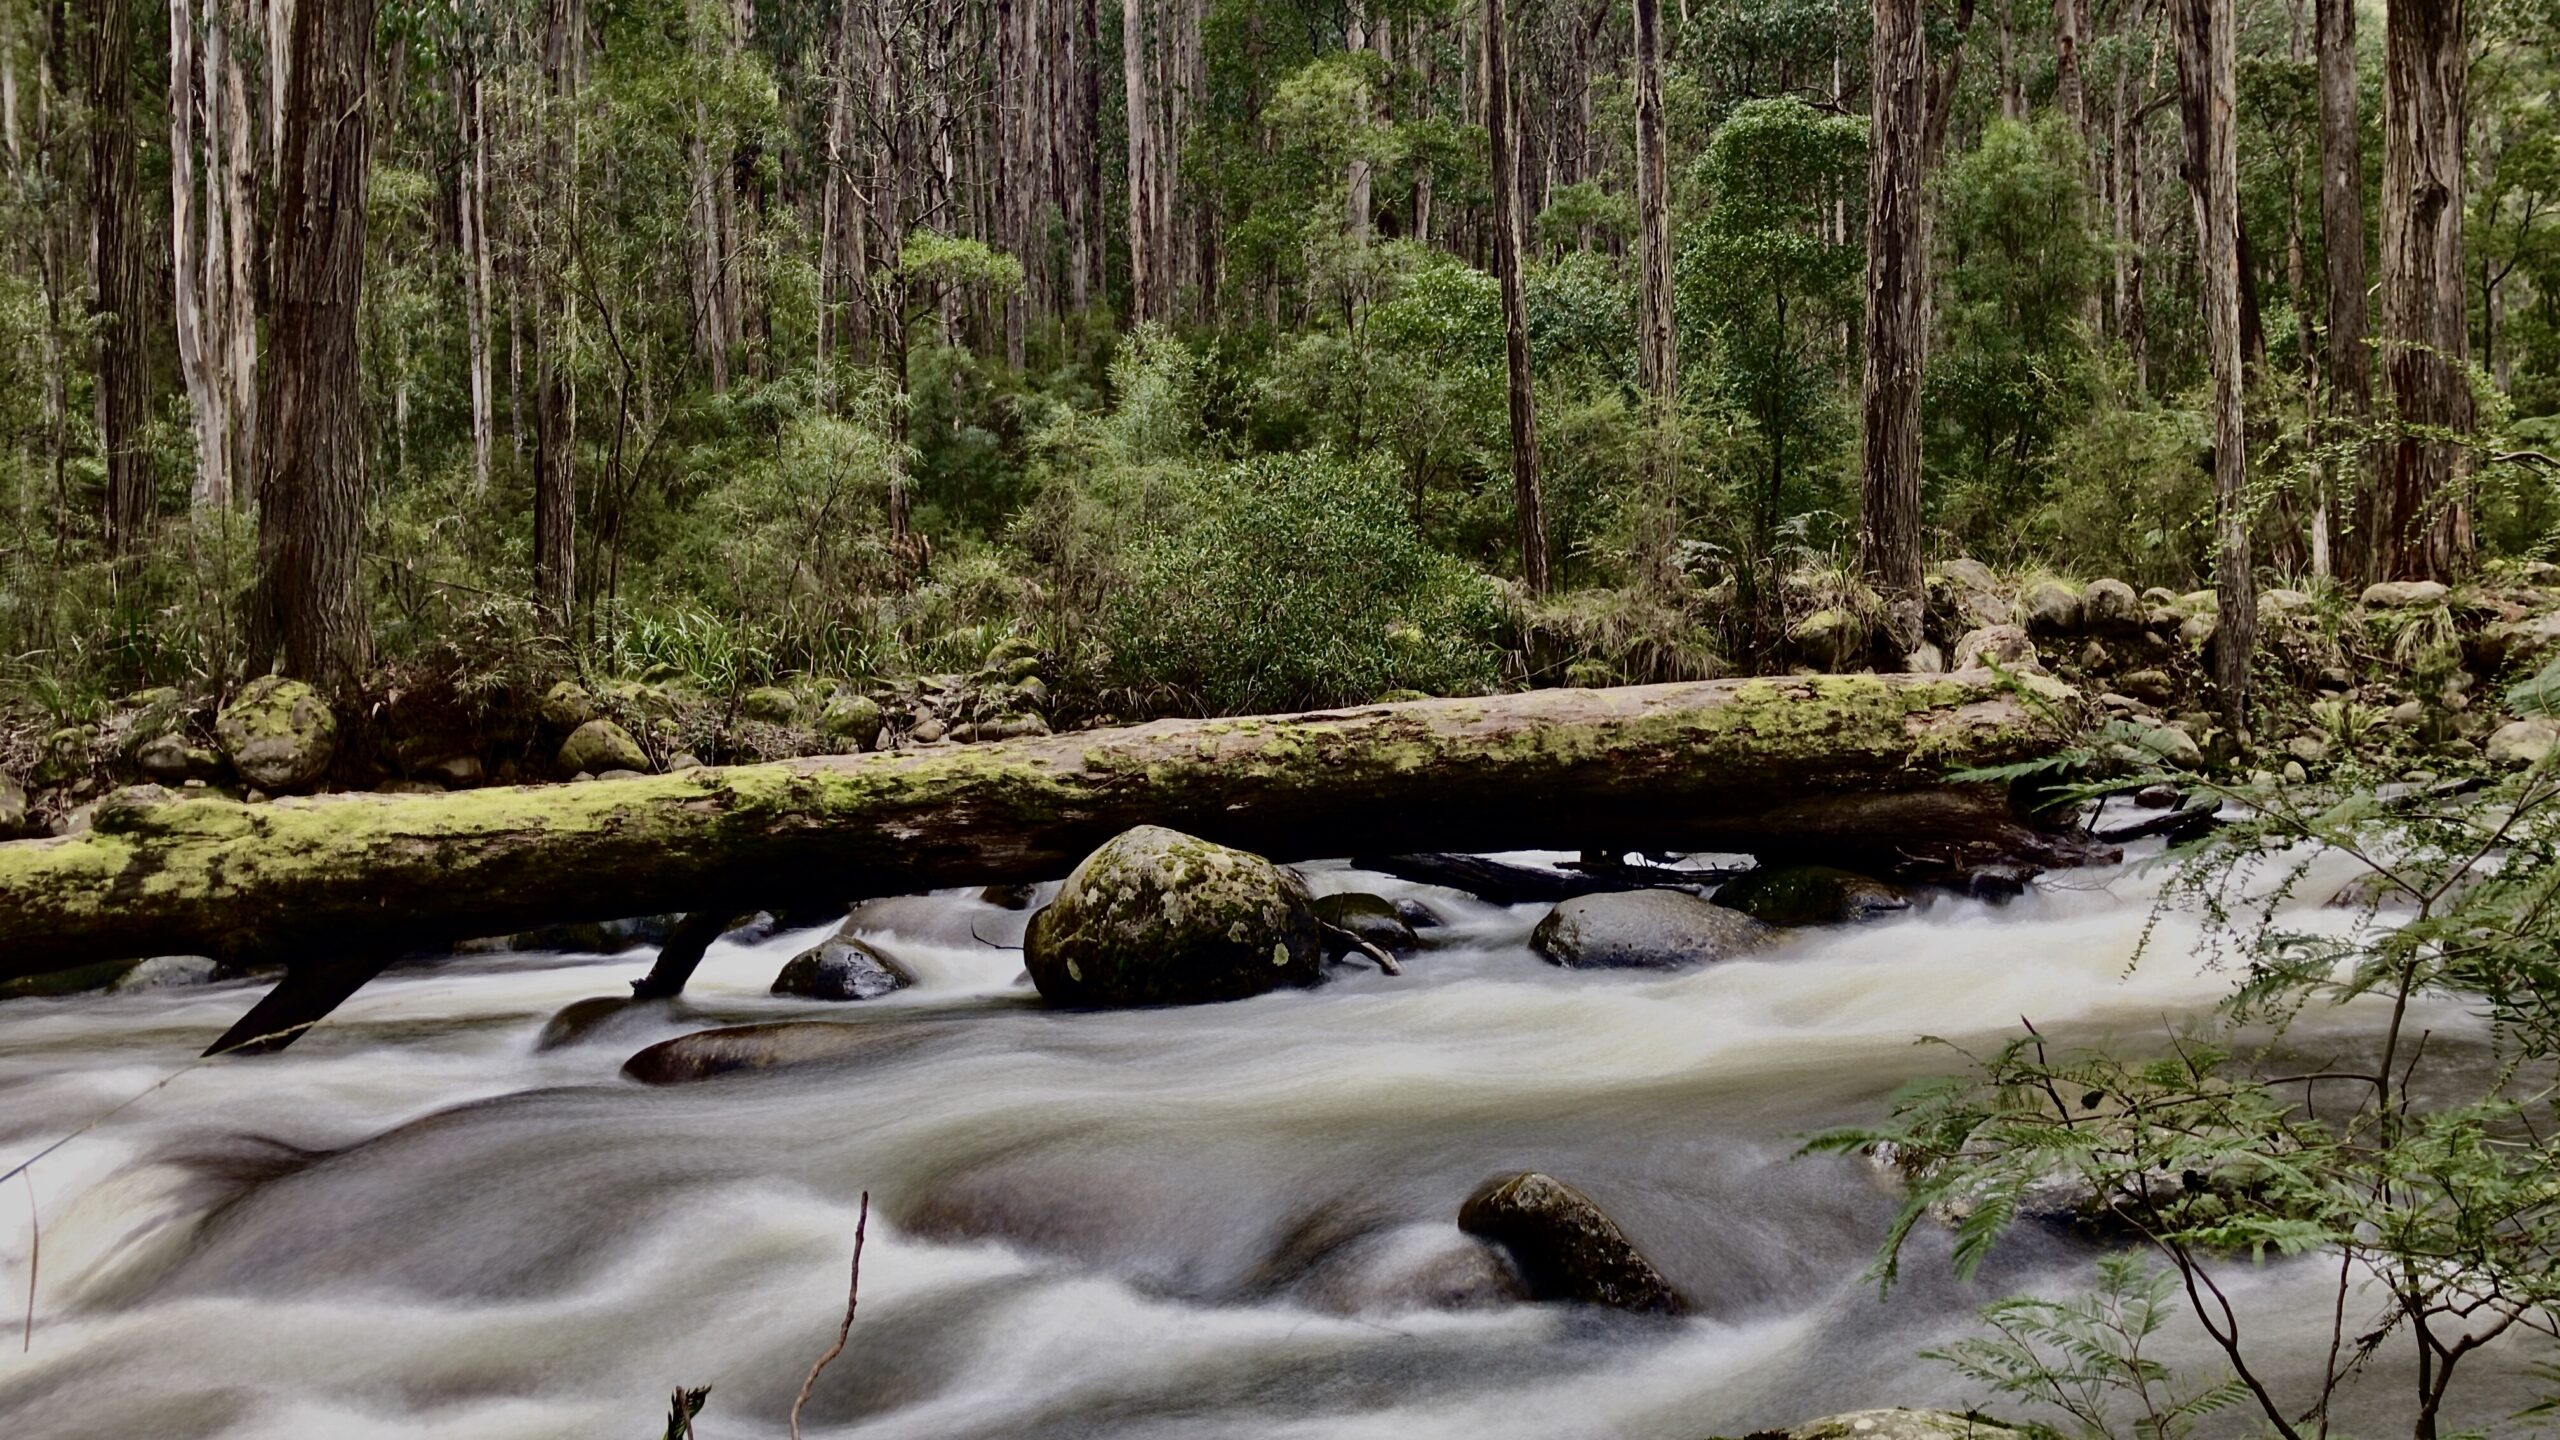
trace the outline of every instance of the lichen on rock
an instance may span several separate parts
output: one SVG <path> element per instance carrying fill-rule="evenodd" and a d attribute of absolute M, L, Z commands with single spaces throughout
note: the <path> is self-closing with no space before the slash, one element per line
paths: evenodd
<path fill-rule="evenodd" d="M 1074 868 L 1054 902 L 1034 916 L 1025 939 L 1025 963 L 1042 997 L 1056 1004 L 1107 1006 L 1201 1003 L 1244 998 L 1283 986 L 1311 984 L 1320 977 L 1322 946 L 1312 900 L 1299 876 L 1262 858 L 1161 827 L 1141 825 L 1109 841 Z"/>

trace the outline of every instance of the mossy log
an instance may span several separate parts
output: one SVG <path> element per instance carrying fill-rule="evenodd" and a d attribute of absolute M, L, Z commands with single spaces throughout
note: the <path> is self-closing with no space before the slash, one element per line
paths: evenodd
<path fill-rule="evenodd" d="M 344 794 L 252 804 L 125 793 L 100 806 L 87 834 L 0 844 L 0 980 L 126 956 L 187 952 L 316 964 L 347 953 L 409 950 L 546 923 L 670 911 L 739 911 L 815 896 L 842 901 L 944 886 L 1053 878 L 1127 826 L 1155 822 L 1282 860 L 1358 852 L 1545 847 L 1809 853 L 1912 870 L 2068 854 L 2017 820 L 1996 788 L 1948 784 L 1955 769 L 2025 760 L 2055 748 L 2068 691 L 2029 695 L 1985 672 L 1954 675 L 1720 681 L 1386 704 L 1289 716 L 1158 723 L 980 745 L 808 759 L 602 782 L 419 795 Z"/>

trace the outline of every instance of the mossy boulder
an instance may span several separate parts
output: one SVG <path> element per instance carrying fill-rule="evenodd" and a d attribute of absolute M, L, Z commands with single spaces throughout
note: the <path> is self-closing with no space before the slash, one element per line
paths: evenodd
<path fill-rule="evenodd" d="M 1360 892 L 1345 892 L 1324 896 L 1315 901 L 1316 914 L 1325 923 L 1391 953 L 1401 954 L 1416 947 L 1419 943 L 1413 929 L 1393 903 L 1378 895 Z"/>
<path fill-rule="evenodd" d="M 222 751 L 242 778 L 256 787 L 276 794 L 308 789 L 323 777 L 335 752 L 339 728 L 333 712 L 316 690 L 301 681 L 270 675 L 252 681 L 218 715 L 214 729 Z"/>
<path fill-rule="evenodd" d="M 781 970 L 771 988 L 771 994 L 834 1001 L 874 999 L 914 984 L 914 976 L 902 963 L 869 942 L 840 933 L 792 958 Z"/>
<path fill-rule="evenodd" d="M 1002 672 L 1015 663 L 1024 660 L 1037 660 L 1041 652 L 1038 643 L 1025 636 L 1008 636 L 995 644 L 986 655 L 984 665 L 987 670 Z"/>
<path fill-rule="evenodd" d="M 1157 826 L 1138 826 L 1105 843 L 1072 871 L 1054 902 L 1034 915 L 1025 938 L 1025 963 L 1042 997 L 1057 1005 L 1116 1006 L 1199 1003 L 1246 998 L 1281 986 L 1313 984 L 1321 974 L 1322 944 L 1312 900 L 1298 875 L 1257 856 Z"/>
<path fill-rule="evenodd" d="M 539 714 L 544 724 L 559 732 L 573 731 L 597 717 L 595 700 L 585 688 L 574 680 L 563 680 L 550 687 L 539 704 Z"/>
<path fill-rule="evenodd" d="M 13 777 L 0 772 L 0 840 L 14 839 L 35 832 L 29 821 L 29 801 L 23 786 Z"/>
<path fill-rule="evenodd" d="M 799 700 L 789 690 L 776 686 L 762 686 L 751 689 L 741 698 L 740 710 L 749 719 L 770 724 L 785 725 L 792 723 L 799 711 Z"/>
<path fill-rule="evenodd" d="M 2019 608 L 2029 632 L 2038 635 L 2066 635 L 2080 632 L 2084 624 L 2083 597 L 2064 582 L 2048 579 L 2029 586 L 2021 595 Z"/>
<path fill-rule="evenodd" d="M 818 726 L 820 734 L 830 740 L 845 744 L 852 750 L 868 750 L 875 747 L 884 725 L 884 715 L 880 704 L 866 696 L 848 693 L 835 696 L 819 715 Z"/>
<path fill-rule="evenodd" d="M 1543 1173 L 1523 1172 L 1490 1179 L 1465 1201 L 1459 1213 L 1459 1228 L 1502 1246 L 1518 1265 L 1531 1298 L 1586 1303 L 1642 1313 L 1677 1315 L 1687 1311 L 1687 1302 L 1606 1213 L 1579 1190 Z"/>
<path fill-rule="evenodd" d="M 600 774 L 613 770 L 644 772 L 650 768 L 646 753 L 629 733 L 614 721 L 600 718 L 587 721 L 576 728 L 562 744 L 557 757 L 558 768 L 563 772 Z"/>
<path fill-rule="evenodd" d="M 2421 580 L 2417 581 L 2384 581 L 2368 586 L 2361 594 L 2359 602 L 2367 608 L 2388 609 L 2406 609 L 2427 607 L 2444 603 L 2450 594 L 2448 587 L 2440 582 Z"/>
<path fill-rule="evenodd" d="M 1849 924 L 1909 909 L 1909 895 L 1898 887 L 1850 871 L 1818 865 L 1760 867 L 1722 885 L 1713 896 L 1714 903 L 1736 909 L 1764 923 L 1784 927 Z"/>
<path fill-rule="evenodd" d="M 1734 909 L 1716 905 L 1680 890 L 1640 890 L 1575 897 L 1559 903 L 1533 930 L 1532 946 L 1548 962 L 1568 968 L 1675 969 L 1727 959 L 1768 945 L 1775 937 L 1770 927 Z"/>
<path fill-rule="evenodd" d="M 1788 631 L 1789 648 L 1803 661 L 1825 671 L 1837 672 L 1855 667 L 1864 658 L 1869 638 L 1866 624 L 1853 610 L 1835 606 L 1817 610 L 1795 623 Z"/>
<path fill-rule="evenodd" d="M 190 779 L 214 779 L 220 772 L 223 764 L 222 757 L 211 749 L 190 744 L 182 734 L 170 733 L 145 741 L 134 753 L 136 768 L 153 780 L 176 785 Z"/>

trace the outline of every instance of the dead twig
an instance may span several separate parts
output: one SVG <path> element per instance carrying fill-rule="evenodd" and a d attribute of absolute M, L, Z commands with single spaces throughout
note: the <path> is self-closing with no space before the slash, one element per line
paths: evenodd
<path fill-rule="evenodd" d="M 1318 921 L 1324 932 L 1339 939 L 1350 947 L 1358 949 L 1370 957 L 1384 974 L 1391 976 L 1402 976 L 1401 967 L 1387 951 L 1347 929 L 1329 922 Z"/>
<path fill-rule="evenodd" d="M 27 1192 L 30 1215 L 30 1244 L 28 1294 L 22 1342 L 22 1353 L 31 1353 L 33 1320 L 35 1312 L 40 1258 L 40 1226 L 31 1172 L 22 1168 L 19 1173 Z"/>
<path fill-rule="evenodd" d="M 823 1369 L 844 1351 L 858 1304 L 860 1266 L 867 1228 L 868 1194 L 867 1189 L 861 1193 L 845 1314 L 834 1343 L 809 1369 L 789 1414 L 789 1433 L 793 1440 L 801 1440 L 801 1414 Z"/>

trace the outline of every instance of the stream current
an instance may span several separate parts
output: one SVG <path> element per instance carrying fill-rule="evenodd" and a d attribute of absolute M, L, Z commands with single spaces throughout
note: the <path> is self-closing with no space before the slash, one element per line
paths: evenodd
<path fill-rule="evenodd" d="M 1447 919 L 1397 977 L 1339 966 L 1324 986 L 1209 1007 L 1105 1013 L 1046 1012 L 1019 977 L 1022 915 L 961 892 L 876 903 L 862 915 L 920 983 L 879 1001 L 830 1005 L 767 996 L 775 971 L 824 929 L 716 943 L 683 1001 L 624 1014 L 571 1045 L 536 1049 L 545 1020 L 573 1000 L 621 992 L 649 955 L 490 954 L 394 969 L 284 1055 L 192 1069 L 52 1155 L 0 1192 L 0 1433 L 11 1439 L 657 1436 L 671 1387 L 711 1385 L 700 1440 L 781 1436 L 794 1393 L 841 1318 L 859 1192 L 873 1197 L 853 1339 L 809 1402 L 809 1435 L 944 1440 L 1653 1437 L 1703 1440 L 1871 1406 L 1978 1403 L 1982 1392 L 1918 1352 L 1963 1336 L 1988 1298 L 2083 1283 L 2095 1251 L 2061 1234 L 2020 1227 L 1970 1284 L 1950 1277 L 1944 1236 L 1925 1231 L 1887 1297 L 1865 1273 L 1897 1200 L 1868 1160 L 1797 1155 L 1808 1132 L 1879 1119 L 1898 1084 L 1955 1067 L 1920 1035 L 1994 1045 L 2027 1016 L 2056 1041 L 2151 1045 L 2230 988 L 2173 917 L 2130 969 L 2161 875 L 2138 865 L 2060 874 L 2000 909 L 1946 896 L 1860 928 L 1796 931 L 1780 949 L 1682 974 L 1563 972 L 1528 948 L 1542 906 L 1499 907 L 1331 864 L 1306 867 L 1312 887 L 1419 898 Z M 0 1004 L 0 1160 L 14 1161 L 162 1080 L 239 1015 L 256 993 L 250 984 Z M 1455 1212 L 1487 1176 L 1534 1167 L 1591 1194 L 1695 1303 L 1679 1321 L 1530 1303 L 1415 1309 L 1413 1283 L 1469 1256 Z M 870 1026 L 878 1040 L 846 1060 L 650 1088 L 619 1071 L 643 1045 L 709 1026 L 796 1017 Z M 2235 1267 L 2235 1302 L 2295 1381 L 2326 1343 L 2332 1261 Z M 2529 1393 L 2517 1375 L 2482 1375 L 2463 1422 L 2495 1429 Z M 2386 1353 L 2346 1413 L 2403 1414 L 2401 1360 Z M 2305 1044 L 2373 1023 L 2353 1008 L 2306 1017 Z M 19 1345 L 31 1237 L 41 1237 L 32 1344 Z M 2212 1361 L 2185 1321 L 2162 1341 L 2171 1364 Z"/>

